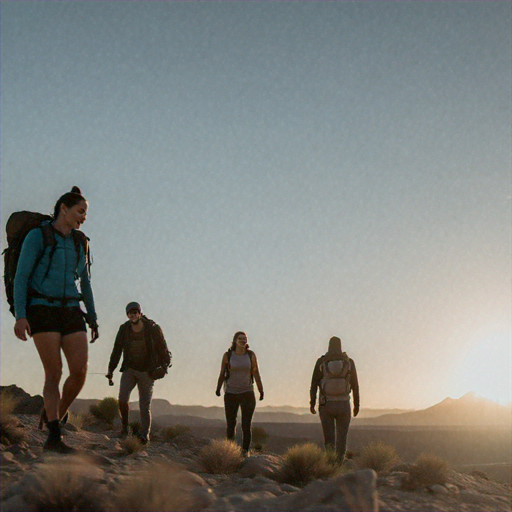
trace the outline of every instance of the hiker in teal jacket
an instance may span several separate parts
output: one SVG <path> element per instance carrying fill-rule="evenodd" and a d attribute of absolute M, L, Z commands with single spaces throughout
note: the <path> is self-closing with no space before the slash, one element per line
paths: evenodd
<path fill-rule="evenodd" d="M 91 327 L 92 335 L 91 344 L 98 338 L 98 328 L 87 262 L 88 248 L 85 235 L 75 233 L 86 220 L 88 204 L 77 187 L 61 196 L 55 205 L 53 219 L 50 226 L 35 228 L 27 235 L 23 243 L 14 281 L 14 303 L 16 322 L 14 330 L 17 338 L 27 341 L 27 334 L 33 338 L 45 371 L 45 382 L 43 392 L 45 406 L 41 416 L 47 423 L 49 434 L 43 449 L 64 453 L 75 451 L 61 440 L 61 421 L 66 421 L 68 409 L 84 385 L 87 371 L 88 349 L 86 328 L 83 314 L 79 305 L 80 295 L 74 281 L 79 278 L 81 291 L 86 304 L 88 322 Z M 64 354 L 69 368 L 69 375 L 64 384 L 61 397 L 59 386 L 62 374 L 61 350 Z M 43 232 L 52 234 L 53 243 L 49 245 L 44 243 Z"/>

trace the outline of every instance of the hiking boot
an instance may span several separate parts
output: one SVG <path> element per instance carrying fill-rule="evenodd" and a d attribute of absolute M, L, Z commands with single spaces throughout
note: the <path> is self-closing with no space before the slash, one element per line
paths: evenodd
<path fill-rule="evenodd" d="M 44 406 L 41 411 L 39 420 L 38 429 L 42 431 L 43 427 L 48 425 L 48 419 L 45 408 Z M 65 425 L 68 421 L 69 417 L 69 411 L 67 411 L 63 418 L 60 421 L 61 425 Z"/>
<path fill-rule="evenodd" d="M 43 446 L 43 450 L 58 453 L 66 454 L 70 454 L 77 453 L 76 449 L 69 446 L 62 441 L 62 439 L 56 439 L 49 437 Z"/>
<path fill-rule="evenodd" d="M 43 444 L 43 450 L 66 454 L 72 453 L 76 453 L 77 450 L 65 444 L 62 439 L 60 424 L 59 420 L 55 420 L 47 423 L 48 431 L 48 437 L 47 441 Z"/>

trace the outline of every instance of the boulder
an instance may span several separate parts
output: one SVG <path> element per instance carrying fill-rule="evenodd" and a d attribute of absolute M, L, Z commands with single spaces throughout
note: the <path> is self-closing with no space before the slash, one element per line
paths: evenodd
<path fill-rule="evenodd" d="M 245 459 L 241 468 L 238 473 L 243 477 L 255 477 L 259 475 L 272 478 L 271 477 L 275 475 L 280 465 L 277 457 L 269 455 L 258 455 L 254 456 L 251 456 Z"/>
<path fill-rule="evenodd" d="M 39 395 L 31 396 L 22 389 L 13 384 L 9 386 L 0 386 L 0 392 L 2 393 L 6 392 L 15 398 L 17 401 L 13 411 L 14 414 L 40 414 L 44 404 L 43 398 Z"/>
<path fill-rule="evenodd" d="M 378 494 L 376 489 L 377 475 L 375 471 L 370 469 L 366 469 L 343 475 L 324 481 L 318 480 L 311 483 L 299 492 L 276 499 L 276 510 L 291 510 L 304 511 L 308 510 L 351 511 L 378 512 Z"/>

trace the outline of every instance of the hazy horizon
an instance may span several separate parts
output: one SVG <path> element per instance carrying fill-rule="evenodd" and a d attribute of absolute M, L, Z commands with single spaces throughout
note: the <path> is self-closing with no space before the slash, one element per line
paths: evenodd
<path fill-rule="evenodd" d="M 90 237 L 93 255 L 92 278 L 101 338 L 90 347 L 89 373 L 81 398 L 118 396 L 119 371 L 112 389 L 103 377 L 126 303 L 139 300 L 146 314 L 162 326 L 174 357 L 169 376 L 155 384 L 154 396 L 174 403 L 223 406 L 214 394 L 222 356 L 236 331 L 244 330 L 258 358 L 266 396 L 257 406 L 283 404 L 308 407 L 311 376 L 317 358 L 326 351 L 330 336 L 339 336 L 358 369 L 362 408 L 422 409 L 470 391 L 503 404 L 511 401 L 511 29 L 510 2 L 138 2 L 79 2 L 0 2 L 0 157 L 2 250 L 5 246 L 5 221 L 16 210 L 50 212 L 59 196 L 78 184 L 90 205 L 83 231 Z M 3 385 L 16 384 L 31 394 L 42 394 L 43 370 L 32 341 L 17 341 L 2 290 L 0 380 Z"/>

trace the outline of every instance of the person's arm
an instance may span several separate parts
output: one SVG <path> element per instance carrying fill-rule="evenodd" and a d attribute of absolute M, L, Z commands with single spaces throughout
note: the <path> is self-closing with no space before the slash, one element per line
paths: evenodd
<path fill-rule="evenodd" d="M 81 245 L 81 254 L 85 260 L 85 264 L 80 276 L 80 287 L 87 314 L 87 322 L 91 329 L 92 334 L 91 343 L 93 343 L 99 337 L 99 333 L 92 288 L 90 279 L 90 275 L 88 265 L 87 266 L 85 251 Z"/>
<path fill-rule="evenodd" d="M 32 274 L 37 261 L 43 253 L 44 249 L 43 235 L 41 229 L 34 229 L 27 234 L 23 243 L 18 261 L 14 282 L 14 308 L 16 321 L 14 329 L 15 335 L 23 341 L 27 341 L 27 334 L 31 337 L 31 329 L 28 321 L 26 317 L 26 312 L 28 293 L 29 279 Z"/>
<path fill-rule="evenodd" d="M 353 414 L 355 418 L 359 412 L 360 404 L 360 400 L 359 387 L 357 373 L 355 364 L 352 358 L 350 361 L 352 366 L 351 371 L 351 387 L 353 395 L 353 399 L 354 403 L 353 408 Z"/>
<path fill-rule="evenodd" d="M 256 354 L 253 351 L 251 354 L 251 371 L 257 386 L 260 396 L 260 401 L 264 399 L 264 392 L 258 365 Z"/>
<path fill-rule="evenodd" d="M 112 378 L 113 373 L 117 366 L 119 362 L 123 349 L 124 333 L 126 326 L 123 324 L 119 329 L 115 341 L 112 353 L 110 359 L 109 363 L 108 368 L 107 378 Z"/>
<path fill-rule="evenodd" d="M 228 362 L 227 354 L 226 352 L 223 356 L 221 364 L 221 368 L 217 384 L 216 395 L 220 397 L 222 385 L 224 383 L 225 377 L 225 373 Z"/>
<path fill-rule="evenodd" d="M 322 378 L 322 374 L 320 368 L 321 362 L 321 358 L 319 358 L 316 363 L 312 376 L 310 391 L 310 411 L 312 414 L 316 414 L 316 410 L 315 407 L 316 403 L 317 389 L 320 385 L 321 380 Z"/>

